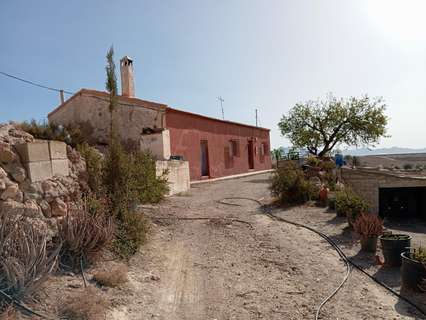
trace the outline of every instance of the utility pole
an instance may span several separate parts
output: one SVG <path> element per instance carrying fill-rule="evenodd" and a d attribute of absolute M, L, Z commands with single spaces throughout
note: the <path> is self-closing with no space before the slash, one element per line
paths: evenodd
<path fill-rule="evenodd" d="M 220 96 L 218 96 L 217 99 L 219 100 L 221 107 L 222 116 L 223 120 L 225 119 L 224 116 L 224 112 L 223 105 L 224 99 Z"/>
<path fill-rule="evenodd" d="M 255 112 L 256 126 L 257 128 L 258 126 L 258 110 L 256 107 Z"/>

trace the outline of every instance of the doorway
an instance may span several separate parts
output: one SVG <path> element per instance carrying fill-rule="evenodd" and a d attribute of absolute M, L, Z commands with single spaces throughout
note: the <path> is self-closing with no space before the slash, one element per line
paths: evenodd
<path fill-rule="evenodd" d="M 254 169 L 254 147 L 253 140 L 249 140 L 248 143 L 248 159 L 249 169 Z"/>
<path fill-rule="evenodd" d="M 425 220 L 426 216 L 426 187 L 401 187 L 397 188 L 379 188 L 379 213 L 381 217 L 386 217 L 396 219 L 420 219 Z"/>
<path fill-rule="evenodd" d="M 208 143 L 206 140 L 201 140 L 200 144 L 201 156 L 201 176 L 209 176 L 209 170 Z"/>

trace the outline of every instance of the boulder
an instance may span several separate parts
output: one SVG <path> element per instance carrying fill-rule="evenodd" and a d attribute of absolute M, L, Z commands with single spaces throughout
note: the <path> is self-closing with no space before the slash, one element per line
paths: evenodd
<path fill-rule="evenodd" d="M 0 179 L 0 191 L 2 191 L 6 189 L 6 183 L 5 179 Z"/>
<path fill-rule="evenodd" d="M 50 218 L 52 217 L 52 213 L 50 204 L 45 200 L 41 200 L 39 203 L 39 205 L 41 209 L 44 216 L 44 217 L 48 218 Z"/>
<path fill-rule="evenodd" d="M 38 205 L 36 201 L 32 200 L 27 200 L 24 204 L 24 215 L 28 217 L 34 218 L 38 217 L 42 217 L 42 213 L 41 209 Z"/>
<path fill-rule="evenodd" d="M 10 148 L 3 146 L 0 145 L 0 162 L 6 164 L 10 163 L 16 160 L 16 155 Z"/>
<path fill-rule="evenodd" d="M 26 178 L 26 172 L 24 168 L 19 165 L 14 165 L 16 166 L 13 166 L 10 172 L 11 175 L 14 180 L 19 183 L 24 181 Z"/>
<path fill-rule="evenodd" d="M 0 179 L 7 177 L 7 173 L 1 166 L 0 169 Z"/>
<path fill-rule="evenodd" d="M 0 200 L 0 209 L 3 214 L 22 215 L 24 214 L 25 210 L 25 206 L 23 203 L 17 202 L 11 199 L 8 199 L 8 200 L 1 202 Z"/>
<path fill-rule="evenodd" d="M 59 198 L 55 198 L 50 204 L 52 217 L 61 217 L 66 215 L 67 213 L 67 205 L 64 201 Z"/>
<path fill-rule="evenodd" d="M 19 196 L 20 191 L 18 185 L 16 184 L 11 184 L 7 186 L 6 187 L 6 188 L 2 193 L 0 197 L 1 200 L 14 199 Z"/>

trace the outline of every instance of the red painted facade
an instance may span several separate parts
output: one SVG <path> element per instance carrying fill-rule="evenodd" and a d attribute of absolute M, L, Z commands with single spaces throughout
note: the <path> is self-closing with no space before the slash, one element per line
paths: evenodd
<path fill-rule="evenodd" d="M 170 132 L 171 155 L 182 155 L 189 163 L 191 180 L 200 180 L 206 178 L 215 178 L 254 171 L 271 169 L 269 129 L 262 128 L 215 119 L 183 111 L 167 108 L 165 116 L 165 126 Z"/>

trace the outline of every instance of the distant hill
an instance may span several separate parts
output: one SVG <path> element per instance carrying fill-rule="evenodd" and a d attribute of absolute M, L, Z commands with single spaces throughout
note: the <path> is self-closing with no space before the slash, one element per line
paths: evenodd
<path fill-rule="evenodd" d="M 403 154 L 407 154 L 426 153 L 426 148 L 420 149 L 405 148 L 399 147 L 390 147 L 392 148 L 388 148 L 370 149 L 364 148 L 348 150 L 344 150 L 342 154 L 349 155 L 357 156 L 376 155 L 386 155 Z"/>

